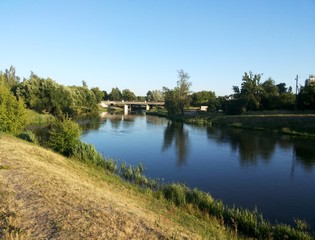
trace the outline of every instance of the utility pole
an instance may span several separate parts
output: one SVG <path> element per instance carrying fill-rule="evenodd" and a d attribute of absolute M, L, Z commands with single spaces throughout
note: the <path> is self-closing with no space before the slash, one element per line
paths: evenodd
<path fill-rule="evenodd" d="M 298 91 L 298 76 L 297 74 L 295 79 L 296 81 L 296 94 L 295 107 L 295 111 L 297 114 L 297 103 L 298 97 L 297 99 Z"/>

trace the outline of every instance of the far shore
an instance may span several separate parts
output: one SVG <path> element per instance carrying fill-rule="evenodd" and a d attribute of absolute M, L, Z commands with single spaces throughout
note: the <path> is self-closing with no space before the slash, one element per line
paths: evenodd
<path fill-rule="evenodd" d="M 222 113 L 211 113 L 198 111 L 194 111 L 194 114 L 189 113 L 182 117 L 170 118 L 170 119 L 184 122 L 190 124 L 208 126 L 231 127 L 248 129 L 265 131 L 266 132 L 276 134 L 286 134 L 306 137 L 315 138 L 315 113 L 305 113 L 301 112 L 297 113 L 293 112 L 281 112 L 277 111 L 273 112 L 251 112 L 240 115 L 226 115 Z M 148 111 L 146 114 L 169 118 L 165 111 L 157 110 L 159 111 Z"/>

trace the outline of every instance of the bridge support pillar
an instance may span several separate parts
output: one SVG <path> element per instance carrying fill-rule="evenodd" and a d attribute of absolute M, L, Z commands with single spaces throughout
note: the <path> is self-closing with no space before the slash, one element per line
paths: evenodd
<path fill-rule="evenodd" d="M 128 105 L 126 103 L 124 106 L 124 115 L 128 115 Z"/>
<path fill-rule="evenodd" d="M 146 111 L 150 110 L 150 106 L 148 105 L 146 105 Z"/>

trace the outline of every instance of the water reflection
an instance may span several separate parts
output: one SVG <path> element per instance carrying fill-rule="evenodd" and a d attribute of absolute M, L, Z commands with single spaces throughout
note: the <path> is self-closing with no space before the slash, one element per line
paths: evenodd
<path fill-rule="evenodd" d="M 175 146 L 177 158 L 177 165 L 182 166 L 186 161 L 189 150 L 189 138 L 188 131 L 184 128 L 184 124 L 179 122 L 169 121 L 166 126 L 164 132 L 164 142 L 162 147 L 162 151 L 165 151 L 171 147 L 173 142 L 175 142 Z"/>
<path fill-rule="evenodd" d="M 99 130 L 100 126 L 101 128 L 102 123 L 101 119 L 99 115 L 87 115 L 85 116 L 81 116 L 75 119 L 75 120 L 80 126 L 83 131 L 95 130 Z"/>
<path fill-rule="evenodd" d="M 315 150 L 311 141 L 304 139 L 293 138 L 289 136 L 272 136 L 259 131 L 248 131 L 240 129 L 230 128 L 218 128 L 210 127 L 206 128 L 200 127 L 191 127 L 197 129 L 202 132 L 206 130 L 207 136 L 210 141 L 220 145 L 224 144 L 230 146 L 231 150 L 239 155 L 240 166 L 255 166 L 259 163 L 269 164 L 274 154 L 277 149 L 287 150 L 292 149 L 292 162 L 295 164 L 300 164 L 308 171 L 312 171 L 315 165 Z M 146 116 L 146 122 L 151 125 L 160 126 L 164 128 L 164 133 L 162 147 L 162 152 L 174 147 L 177 158 L 177 162 L 179 166 L 183 165 L 187 160 L 190 146 L 188 129 L 185 129 L 185 124 L 166 120 L 158 117 Z M 137 125 L 138 119 L 144 117 L 137 115 L 118 115 L 107 113 L 100 116 L 87 116 L 83 118 L 77 119 L 77 121 L 85 132 L 91 130 L 98 130 L 103 124 L 109 124 L 114 130 L 123 129 L 123 131 Z"/>
<path fill-rule="evenodd" d="M 301 163 L 306 171 L 311 171 L 312 169 L 315 165 L 315 153 L 314 148 L 310 148 L 307 144 L 306 146 L 303 142 L 296 142 L 294 145 L 294 154 L 295 152 L 297 162 Z"/>
<path fill-rule="evenodd" d="M 266 137 L 261 133 L 246 131 L 239 129 L 225 128 L 227 129 L 218 129 L 209 127 L 207 128 L 208 138 L 215 139 L 218 144 L 223 143 L 230 143 L 232 151 L 239 153 L 239 157 L 241 166 L 256 165 L 260 159 L 261 160 L 266 163 L 268 163 L 272 157 L 274 150 L 275 150 L 276 140 L 270 137 Z"/>
<path fill-rule="evenodd" d="M 259 161 L 267 163 L 271 160 L 274 153 L 278 146 L 281 149 L 288 149 L 293 148 L 294 153 L 293 160 L 295 160 L 303 165 L 305 169 L 311 171 L 315 164 L 315 149 L 308 143 L 306 139 L 293 139 L 287 136 L 277 137 L 260 132 L 252 131 L 247 131 L 239 129 L 226 128 L 218 129 L 219 128 L 207 127 L 207 135 L 209 139 L 215 140 L 217 144 L 230 144 L 232 151 L 239 153 L 239 158 L 241 166 L 257 165 Z"/>

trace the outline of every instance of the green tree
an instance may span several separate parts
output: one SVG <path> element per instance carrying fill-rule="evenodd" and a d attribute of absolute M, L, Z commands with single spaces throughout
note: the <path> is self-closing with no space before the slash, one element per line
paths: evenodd
<path fill-rule="evenodd" d="M 178 103 L 179 96 L 178 95 L 178 91 L 169 89 L 168 88 L 164 88 L 165 106 L 166 109 L 168 113 L 168 116 L 175 116 L 180 115 L 181 111 L 180 112 L 180 107 Z"/>
<path fill-rule="evenodd" d="M 108 99 L 109 97 L 109 93 L 108 95 L 107 91 L 103 90 L 105 91 L 101 91 L 103 92 L 103 99 L 101 100 L 110 100 Z"/>
<path fill-rule="evenodd" d="M 122 99 L 126 101 L 135 101 L 137 98 L 135 94 L 131 91 L 128 89 L 124 89 L 122 92 Z"/>
<path fill-rule="evenodd" d="M 49 137 L 48 146 L 53 149 L 53 150 L 62 154 L 66 156 L 71 156 L 75 147 L 79 142 L 79 138 L 81 134 L 81 130 L 78 124 L 73 121 L 69 118 L 69 117 L 65 116 L 64 117 L 60 119 L 56 119 L 54 123 L 51 124 L 49 133 Z"/>
<path fill-rule="evenodd" d="M 278 108 L 279 104 L 279 98 L 280 94 L 279 93 L 279 89 L 275 84 L 274 80 L 271 77 L 261 84 L 262 92 L 261 100 L 261 104 L 260 108 L 262 109 L 266 109 L 271 110 Z"/>
<path fill-rule="evenodd" d="M 182 70 L 178 70 L 178 77 L 177 86 L 172 90 L 165 88 L 164 87 L 165 106 L 170 116 L 174 116 L 179 115 L 183 116 L 184 114 L 184 109 L 189 106 L 189 105 L 191 101 L 191 97 L 190 90 L 191 82 L 188 81 L 190 77 L 188 73 L 186 73 Z"/>
<path fill-rule="evenodd" d="M 146 101 L 146 97 L 144 96 L 137 96 L 137 101 L 144 102 Z"/>
<path fill-rule="evenodd" d="M 286 83 L 280 83 L 276 85 L 278 89 L 279 94 L 283 94 L 287 92 Z"/>
<path fill-rule="evenodd" d="M 242 109 L 243 107 L 247 110 L 257 110 L 260 108 L 262 92 L 263 91 L 260 82 L 261 78 L 261 74 L 253 74 L 251 71 L 248 73 L 245 72 L 242 78 L 242 82 L 240 90 L 237 86 L 233 86 L 235 100 L 239 100 L 238 106 L 239 105 L 243 105 Z"/>
<path fill-rule="evenodd" d="M 201 106 L 208 106 L 208 108 L 210 111 L 214 111 L 216 109 L 217 105 L 217 101 L 215 93 L 211 91 L 201 91 L 192 94 L 192 105 L 200 107 Z"/>
<path fill-rule="evenodd" d="M 159 90 L 151 90 L 153 91 L 148 91 L 147 95 L 146 97 L 147 101 L 153 102 L 157 102 L 164 101 L 164 96 L 163 91 Z"/>
<path fill-rule="evenodd" d="M 279 109 L 294 110 L 296 101 L 296 96 L 291 92 L 286 92 L 282 94 L 280 94 L 279 99 L 279 103 L 278 107 Z"/>
<path fill-rule="evenodd" d="M 22 130 L 26 125 L 26 115 L 25 108 L 24 104 L 22 100 L 17 100 L 15 96 L 10 91 L 8 87 L 2 86 L 0 84 L 0 132 L 10 132 L 15 134 Z"/>
<path fill-rule="evenodd" d="M 9 87 L 10 89 L 14 87 L 20 82 L 20 79 L 17 75 L 16 77 L 16 72 L 15 67 L 11 66 L 10 67 L 9 69 L 5 69 L 4 74 L 1 70 L 0 73 L 0 85 L 3 85 Z"/>
<path fill-rule="evenodd" d="M 315 83 L 313 82 L 311 82 L 305 85 L 306 86 L 301 87 L 300 91 L 298 95 L 298 100 L 299 108 L 304 110 L 311 109 L 315 109 Z"/>
<path fill-rule="evenodd" d="M 146 101 L 150 102 L 153 101 L 153 96 L 152 91 L 148 91 L 146 97 Z"/>
<path fill-rule="evenodd" d="M 103 90 L 102 92 L 98 87 L 93 87 L 95 88 L 91 88 L 91 91 L 94 93 L 95 97 L 97 103 L 100 103 L 103 99 L 105 95 L 106 91 L 105 94 Z"/>
<path fill-rule="evenodd" d="M 114 88 L 113 87 L 109 95 L 109 99 L 114 101 L 118 101 L 122 100 L 122 94 L 118 87 Z"/>

